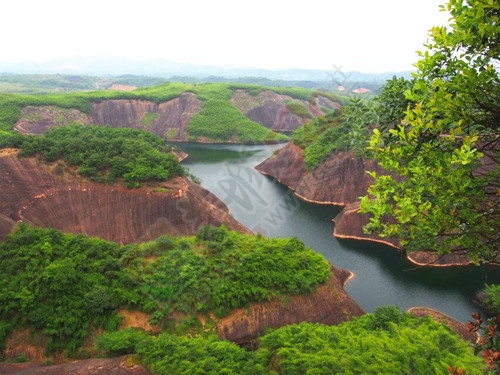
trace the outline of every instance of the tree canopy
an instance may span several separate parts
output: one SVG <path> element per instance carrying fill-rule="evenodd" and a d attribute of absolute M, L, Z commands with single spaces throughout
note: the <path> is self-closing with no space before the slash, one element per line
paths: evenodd
<path fill-rule="evenodd" d="M 389 173 L 383 174 L 370 173 L 376 180 L 361 203 L 361 212 L 373 214 L 365 231 L 399 238 L 407 250 L 433 250 L 442 254 L 459 251 L 465 251 L 475 263 L 498 262 L 500 239 L 500 133 L 499 129 L 500 117 L 500 21 L 500 4 L 493 0 L 451 0 L 442 8 L 451 14 L 449 27 L 434 27 L 430 33 L 430 41 L 425 52 L 420 52 L 420 59 L 416 64 L 413 87 L 404 93 L 411 104 L 394 129 L 374 130 L 370 143 L 370 148 L 379 162 Z"/>
<path fill-rule="evenodd" d="M 483 374 L 485 365 L 478 361 L 470 347 L 447 327 L 429 318 L 418 318 L 408 313 L 402 313 L 394 306 L 386 306 L 337 326 L 330 326 L 305 322 L 270 330 L 258 340 L 256 351 L 249 351 L 211 335 L 188 337 L 162 333 L 155 337 L 148 336 L 137 330 L 125 330 L 103 334 L 96 339 L 97 350 L 112 354 L 139 353 L 142 363 L 154 374 L 356 374 L 450 374 L 453 369 L 467 370 L 467 374 Z"/>

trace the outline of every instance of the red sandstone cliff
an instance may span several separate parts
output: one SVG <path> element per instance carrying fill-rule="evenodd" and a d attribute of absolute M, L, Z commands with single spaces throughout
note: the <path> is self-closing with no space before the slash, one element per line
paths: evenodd
<path fill-rule="evenodd" d="M 83 124 L 94 124 L 103 125 L 107 124 L 113 127 L 130 127 L 149 131 L 161 137 L 176 140 L 188 140 L 185 130 L 192 116 L 201 109 L 201 101 L 192 93 L 183 93 L 177 98 L 158 104 L 152 101 L 126 99 L 106 100 L 92 104 L 90 114 L 86 114 L 75 109 L 66 109 L 53 106 L 43 106 L 39 107 L 29 106 L 23 108 L 20 118 L 13 128 L 25 134 L 42 134 L 53 127 L 67 125 L 74 122 L 79 122 Z"/>
<path fill-rule="evenodd" d="M 177 98 L 158 104 L 150 101 L 142 100 L 105 100 L 101 102 L 92 104 L 92 110 L 90 116 L 92 123 L 99 124 L 108 124 L 113 127 L 131 127 L 149 131 L 161 137 L 179 141 L 180 140 L 187 140 L 186 128 L 193 115 L 197 113 L 201 108 L 201 101 L 197 98 L 195 94 L 186 92 L 182 94 Z M 147 114 L 154 114 L 149 121 L 145 121 Z"/>
<path fill-rule="evenodd" d="M 23 108 L 18 122 L 14 125 L 14 129 L 25 134 L 35 134 L 39 135 L 56 126 L 63 126 L 76 122 L 86 124 L 109 125 L 113 127 L 130 127 L 149 131 L 163 138 L 176 141 L 186 141 L 188 137 L 186 129 L 192 117 L 202 109 L 202 103 L 194 93 L 186 92 L 178 97 L 158 104 L 152 101 L 132 99 L 109 99 L 93 103 L 89 115 L 76 109 L 67 109 L 54 106 L 28 106 Z M 233 96 L 232 103 L 244 114 L 252 120 L 274 131 L 291 131 L 301 126 L 313 117 L 325 115 L 322 108 L 338 109 L 341 105 L 323 96 L 317 96 L 314 104 L 269 91 L 264 91 L 255 97 L 244 90 L 237 90 Z M 301 103 L 311 114 L 307 117 L 301 117 L 291 112 L 287 104 L 291 102 Z"/>
<path fill-rule="evenodd" d="M 273 301 L 266 303 L 252 305 L 248 308 L 237 309 L 217 323 L 219 337 L 241 344 L 247 344 L 264 334 L 265 328 L 278 328 L 285 325 L 303 322 L 314 322 L 326 324 L 338 324 L 352 319 L 352 317 L 364 314 L 363 310 L 354 302 L 344 290 L 344 286 L 351 276 L 350 272 L 332 267 L 332 275 L 327 283 L 318 287 L 314 293 L 307 295 L 290 297 L 289 301 Z"/>
<path fill-rule="evenodd" d="M 279 152 L 256 167 L 259 172 L 275 177 L 280 182 L 295 191 L 296 195 L 305 200 L 322 204 L 345 205 L 356 200 L 361 196 L 365 195 L 368 187 L 373 181 L 365 170 L 373 170 L 382 171 L 379 167 L 371 161 L 367 161 L 360 158 L 356 158 L 352 152 L 341 151 L 332 155 L 323 163 L 312 171 L 307 171 L 303 164 L 303 152 L 301 148 L 292 143 L 287 143 Z"/>
<path fill-rule="evenodd" d="M 231 100 L 232 104 L 250 119 L 276 132 L 292 131 L 303 125 L 314 117 L 326 115 L 321 108 L 338 109 L 341 105 L 324 96 L 319 96 L 315 98 L 315 102 L 313 105 L 308 101 L 300 100 L 270 91 L 263 91 L 254 97 L 247 90 L 236 90 L 233 95 Z M 309 112 L 309 116 L 300 116 L 292 112 L 289 108 L 288 103 L 294 102 L 303 106 Z"/>
<path fill-rule="evenodd" d="M 118 184 L 106 185 L 87 182 L 66 172 L 59 176 L 52 172 L 53 168 L 48 167 L 34 158 L 18 158 L 16 150 L 0 150 L 0 168 L 1 172 L 0 185 L 0 241 L 8 234 L 16 223 L 21 221 L 44 227 L 53 227 L 65 232 L 82 233 L 121 243 L 128 243 L 152 239 L 164 233 L 176 235 L 193 235 L 201 225 L 225 225 L 229 228 L 249 232 L 230 215 L 226 206 L 211 193 L 200 186 L 184 178 L 177 178 L 168 182 L 131 190 Z"/>

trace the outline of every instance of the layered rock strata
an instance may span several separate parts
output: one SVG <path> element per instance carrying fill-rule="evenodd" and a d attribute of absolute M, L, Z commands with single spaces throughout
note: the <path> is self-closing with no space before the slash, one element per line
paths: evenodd
<path fill-rule="evenodd" d="M 308 295 L 292 296 L 287 299 L 252 305 L 247 308 L 237 309 L 217 323 L 219 337 L 241 344 L 248 344 L 260 336 L 264 334 L 266 328 L 278 328 L 285 325 L 303 322 L 313 322 L 327 324 L 339 324 L 365 313 L 349 296 L 344 290 L 345 285 L 352 275 L 350 272 L 332 267 L 332 274 L 328 282 L 320 286 L 312 293 Z"/>
<path fill-rule="evenodd" d="M 53 227 L 65 232 L 78 233 L 94 236 L 120 243 L 129 243 L 153 239 L 162 234 L 183 235 L 193 235 L 201 225 L 219 226 L 224 223 L 228 228 L 246 232 L 250 232 L 231 216 L 227 207 L 214 195 L 198 185 L 185 178 L 179 178 L 166 182 L 131 190 L 119 184 L 108 185 L 86 182 L 67 169 L 60 175 L 55 175 L 56 168 L 48 166 L 34 158 L 18 158 L 16 150 L 0 150 L 0 169 L 2 173 L 0 181 L 0 240 L 4 239 L 16 223 L 25 222 L 44 227 Z"/>

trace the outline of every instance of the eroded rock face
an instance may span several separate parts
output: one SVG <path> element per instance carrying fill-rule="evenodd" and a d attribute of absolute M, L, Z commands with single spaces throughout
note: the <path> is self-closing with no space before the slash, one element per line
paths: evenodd
<path fill-rule="evenodd" d="M 92 119 L 84 113 L 76 109 L 66 109 L 54 106 L 43 106 L 39 107 L 35 106 L 27 106 L 22 109 L 20 118 L 13 128 L 15 130 L 25 134 L 40 135 L 54 127 L 68 125 L 77 122 L 86 125 L 91 123 Z"/>
<path fill-rule="evenodd" d="M 317 288 L 315 292 L 309 295 L 295 296 L 290 297 L 289 301 L 274 301 L 262 304 L 255 304 L 247 308 L 238 309 L 218 322 L 218 334 L 221 339 L 226 339 L 239 344 L 248 344 L 263 334 L 266 328 L 278 328 L 285 325 L 303 322 L 313 322 L 327 324 L 338 324 L 350 320 L 355 316 L 359 316 L 365 313 L 344 291 L 344 286 L 352 275 L 350 272 L 332 267 L 332 276 L 327 283 Z"/>
<path fill-rule="evenodd" d="M 188 124 L 193 115 L 197 113 L 201 108 L 201 101 L 192 93 L 183 93 L 177 98 L 158 104 L 151 101 L 122 99 L 114 100 L 107 100 L 97 103 L 93 103 L 90 116 L 94 124 L 108 124 L 113 127 L 130 127 L 149 131 L 163 138 L 180 141 L 188 139 L 185 131 Z"/>
<path fill-rule="evenodd" d="M 263 91 L 254 97 L 245 90 L 236 90 L 232 98 L 231 103 L 250 119 L 276 132 L 288 132 L 293 131 L 312 119 L 314 117 L 323 116 L 326 114 L 320 109 L 323 107 L 331 109 L 338 109 L 341 105 L 325 97 L 320 96 L 316 98 L 316 105 L 313 105 L 307 101 L 300 100 L 284 95 L 278 94 L 272 91 Z M 309 112 L 309 116 L 300 116 L 292 112 L 286 104 L 294 102 L 303 106 Z"/>
<path fill-rule="evenodd" d="M 401 249 L 401 245 L 397 239 L 392 239 L 382 238 L 378 236 L 365 234 L 362 228 L 369 223 L 369 215 L 359 213 L 359 208 L 360 202 L 356 200 L 355 202 L 347 204 L 337 216 L 333 220 L 335 224 L 334 229 L 334 236 L 338 238 L 348 239 L 369 240 L 369 241 L 382 243 L 393 247 L 399 250 Z"/>
<path fill-rule="evenodd" d="M 360 196 L 365 195 L 368 187 L 374 181 L 365 171 L 370 170 L 382 171 L 379 167 L 371 161 L 366 161 L 360 158 L 356 158 L 352 152 L 341 151 L 332 155 L 323 163 L 312 171 L 306 171 L 303 162 L 303 152 L 301 148 L 290 142 L 276 154 L 256 167 L 259 172 L 275 177 L 280 182 L 292 189 L 298 196 L 305 200 L 321 204 L 346 205 L 357 200 Z"/>
<path fill-rule="evenodd" d="M 9 233 L 16 222 L 27 222 L 38 226 L 55 228 L 72 233 L 82 233 L 120 243 L 129 243 L 153 239 L 162 234 L 183 235 L 194 235 L 200 226 L 225 224 L 228 228 L 246 232 L 249 231 L 233 218 L 225 205 L 211 193 L 186 178 L 177 178 L 168 182 L 131 190 L 118 184 L 108 185 L 86 182 L 65 172 L 61 177 L 53 173 L 50 168 L 33 158 L 17 158 L 17 152 L 10 150 L 0 150 L 0 168 L 2 175 L 0 182 L 0 242 Z"/>
<path fill-rule="evenodd" d="M 53 106 L 43 106 L 39 107 L 29 106 L 23 108 L 19 121 L 15 124 L 14 129 L 23 133 L 40 135 L 54 127 L 66 125 L 77 122 L 86 125 L 90 124 L 105 125 L 122 128 L 129 127 L 149 131 L 163 138 L 179 141 L 187 140 L 186 128 L 190 120 L 201 108 L 201 101 L 192 93 L 183 93 L 177 98 L 158 104 L 152 101 L 124 99 L 106 100 L 92 104 L 90 115 L 75 109 L 66 109 Z"/>
<path fill-rule="evenodd" d="M 152 101 L 132 99 L 109 99 L 91 104 L 91 110 L 89 114 L 84 113 L 76 109 L 67 109 L 54 106 L 28 106 L 23 108 L 18 122 L 14 125 L 14 129 L 22 133 L 40 135 L 54 127 L 67 125 L 77 122 L 83 124 L 109 125 L 113 127 L 129 127 L 149 131 L 165 139 L 176 141 L 186 141 L 188 137 L 186 129 L 192 117 L 202 109 L 202 103 L 193 92 L 185 92 L 178 97 L 158 104 Z M 274 131 L 293 131 L 314 117 L 322 116 L 324 108 L 335 109 L 339 108 L 340 104 L 322 96 L 317 96 L 314 104 L 269 91 L 263 91 L 256 96 L 252 96 L 245 90 L 236 90 L 231 102 L 250 119 Z M 302 117 L 291 112 L 287 104 L 291 102 L 299 103 L 309 112 L 308 116 Z"/>
<path fill-rule="evenodd" d="M 370 216 L 358 214 L 359 205 L 358 198 L 366 193 L 373 180 L 365 171 L 374 170 L 381 172 L 380 168 L 371 161 L 365 161 L 360 158 L 356 158 L 352 152 L 341 151 L 332 155 L 323 163 L 312 171 L 308 171 L 304 166 L 303 150 L 293 143 L 289 143 L 276 154 L 256 167 L 259 172 L 275 177 L 281 183 L 293 190 L 297 196 L 304 200 L 320 204 L 328 204 L 345 206 L 335 219 L 334 235 L 339 238 L 363 239 L 386 243 L 392 246 L 398 247 L 398 243 L 385 240 L 379 237 L 365 234 L 362 229 L 368 222 Z"/>

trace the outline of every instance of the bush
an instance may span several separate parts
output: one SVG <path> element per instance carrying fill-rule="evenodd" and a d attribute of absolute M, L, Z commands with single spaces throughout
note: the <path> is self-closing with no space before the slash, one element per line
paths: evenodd
<path fill-rule="evenodd" d="M 500 285 L 494 284 L 489 285 L 485 285 L 484 289 L 479 292 L 478 295 L 480 302 L 488 312 L 489 315 L 494 316 L 500 316 Z"/>
<path fill-rule="evenodd" d="M 42 137 L 25 137 L 19 142 L 21 150 L 20 156 L 30 156 L 38 153 L 46 162 L 53 162 L 61 159 L 71 166 L 79 166 L 78 173 L 96 182 L 112 182 L 118 178 L 122 178 L 130 189 L 139 187 L 141 182 L 152 181 L 164 181 L 174 177 L 184 175 L 184 169 L 163 140 L 155 135 L 141 130 L 122 128 L 115 129 L 108 126 L 93 126 L 69 125 L 64 127 L 57 127 L 50 130 Z"/>
<path fill-rule="evenodd" d="M 98 336 L 95 340 L 95 347 L 97 352 L 104 352 L 108 355 L 113 356 L 118 356 L 135 353 L 137 351 L 137 347 L 149 339 L 149 335 L 143 329 L 129 328 L 128 328 L 114 332 L 108 332 Z"/>

